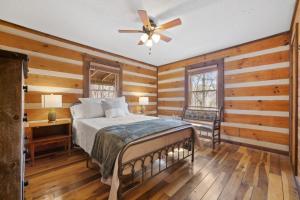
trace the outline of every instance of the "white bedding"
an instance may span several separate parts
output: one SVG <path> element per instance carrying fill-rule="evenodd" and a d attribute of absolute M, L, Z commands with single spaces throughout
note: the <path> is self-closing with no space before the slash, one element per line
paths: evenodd
<path fill-rule="evenodd" d="M 74 142 L 82 148 L 90 155 L 92 150 L 93 145 L 96 133 L 101 129 L 109 126 L 116 125 L 125 124 L 142 121 L 154 119 L 158 118 L 157 117 L 147 116 L 134 114 L 130 114 L 124 117 L 109 118 L 103 117 L 99 118 L 81 119 L 75 119 L 73 122 L 73 128 L 75 129 L 74 138 Z"/>
<path fill-rule="evenodd" d="M 96 133 L 101 129 L 110 126 L 115 125 L 126 124 L 136 122 L 149 120 L 153 119 L 157 119 L 157 117 L 147 116 L 134 114 L 130 114 L 124 117 L 110 118 L 100 117 L 102 118 L 81 119 L 77 119 L 73 121 L 73 128 L 75 129 L 74 136 L 74 142 L 82 148 L 90 155 L 92 150 L 93 145 Z M 171 135 L 163 135 L 168 132 L 172 132 L 172 130 L 168 130 L 161 133 L 160 134 L 162 137 L 151 140 L 149 142 L 140 144 L 129 148 L 123 156 L 123 160 L 129 160 L 142 154 L 142 155 L 148 153 L 156 148 L 160 148 L 167 145 L 174 143 L 181 140 L 187 137 L 188 132 L 177 132 Z M 118 162 L 116 162 L 114 167 L 113 176 L 105 180 L 101 178 L 101 181 L 106 184 L 111 186 L 109 200 L 117 200 L 117 192 L 119 187 L 118 168 Z M 197 139 L 198 137 L 194 138 Z"/>

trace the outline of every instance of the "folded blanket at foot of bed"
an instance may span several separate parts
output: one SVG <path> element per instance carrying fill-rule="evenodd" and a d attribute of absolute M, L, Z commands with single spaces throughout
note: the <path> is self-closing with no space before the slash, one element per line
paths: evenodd
<path fill-rule="evenodd" d="M 175 128 L 188 125 L 188 123 L 179 120 L 165 119 L 155 119 L 122 125 L 117 125 L 104 128 L 99 130 L 96 135 L 95 138 L 91 155 L 91 157 L 97 161 L 100 165 L 100 170 L 102 177 L 106 179 L 112 175 L 115 162 L 117 157 L 119 153 L 125 146 L 131 142 L 138 140 L 145 137 L 153 135 Z"/>

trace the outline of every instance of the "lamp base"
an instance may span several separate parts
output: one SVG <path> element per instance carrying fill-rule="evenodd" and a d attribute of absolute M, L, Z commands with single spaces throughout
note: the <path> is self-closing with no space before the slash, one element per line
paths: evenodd
<path fill-rule="evenodd" d="M 51 110 L 48 114 L 48 121 L 49 123 L 53 123 L 56 122 L 56 112 L 53 110 Z"/>
<path fill-rule="evenodd" d="M 145 114 L 145 106 L 143 105 L 141 105 L 141 113 L 144 114 Z"/>

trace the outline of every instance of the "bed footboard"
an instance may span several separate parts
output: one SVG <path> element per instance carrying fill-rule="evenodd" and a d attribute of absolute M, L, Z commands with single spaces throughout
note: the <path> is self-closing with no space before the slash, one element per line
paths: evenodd
<path fill-rule="evenodd" d="M 168 133 L 167 135 L 172 136 L 172 134 L 177 133 L 180 135 L 180 131 L 181 133 L 189 131 L 188 136 L 182 137 L 178 140 L 174 142 L 169 143 L 166 145 L 128 161 L 123 162 L 123 157 L 125 153 L 130 147 L 144 143 L 148 142 L 151 140 L 158 139 L 158 137 L 153 138 L 143 141 L 137 142 L 133 144 L 128 145 L 120 152 L 118 162 L 118 173 L 119 183 L 118 194 L 118 199 L 122 199 L 124 194 L 134 189 L 150 179 L 155 176 L 168 169 L 187 157 L 191 157 L 191 161 L 194 162 L 194 149 L 195 141 L 194 132 L 191 127 L 186 127 L 186 128 Z M 166 137 L 166 135 L 163 136 Z"/>

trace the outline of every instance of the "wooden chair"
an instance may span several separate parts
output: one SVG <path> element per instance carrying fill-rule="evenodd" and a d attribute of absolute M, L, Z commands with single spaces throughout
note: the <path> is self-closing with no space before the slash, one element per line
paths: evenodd
<path fill-rule="evenodd" d="M 221 125 L 222 107 L 218 108 L 220 109 L 210 109 L 200 108 L 194 109 L 188 108 L 184 109 L 183 115 L 182 116 L 182 120 L 190 123 L 197 129 L 201 131 L 210 132 L 211 134 L 212 146 L 213 150 L 215 147 L 215 143 L 220 143 L 220 131 Z"/>

